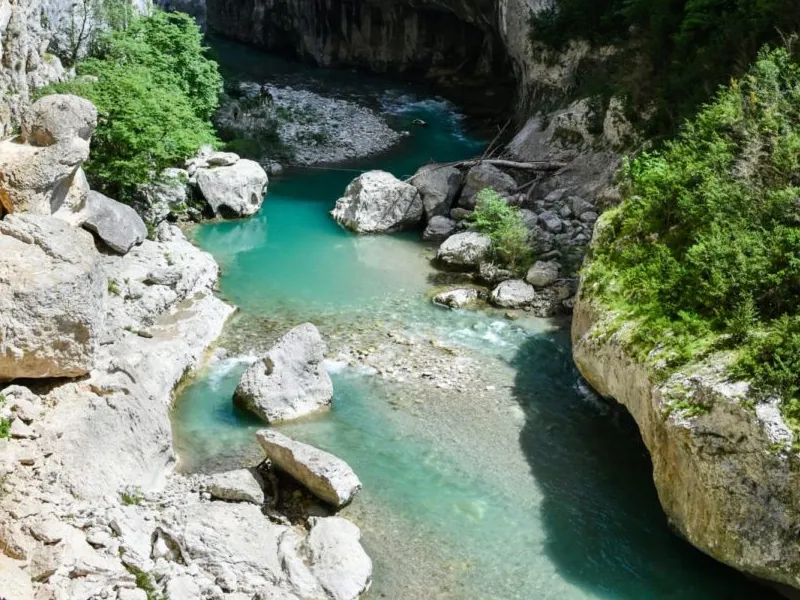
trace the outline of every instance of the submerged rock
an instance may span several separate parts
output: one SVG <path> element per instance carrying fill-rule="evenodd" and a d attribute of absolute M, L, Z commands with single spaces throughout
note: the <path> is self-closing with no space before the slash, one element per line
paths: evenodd
<path fill-rule="evenodd" d="M 252 160 L 242 159 L 229 166 L 222 166 L 211 168 L 199 168 L 195 174 L 197 188 L 216 216 L 229 216 L 240 217 L 252 215 L 258 211 L 262 204 L 268 183 L 268 176 L 262 167 Z"/>
<path fill-rule="evenodd" d="M 338 223 L 349 230 L 359 233 L 384 233 L 398 231 L 416 226 L 421 222 L 423 214 L 423 204 L 420 195 L 415 187 L 398 179 L 393 175 L 384 171 L 369 171 L 354 179 L 347 187 L 342 198 L 338 200 L 331 214 Z"/>
<path fill-rule="evenodd" d="M 93 233 L 108 247 L 119 254 L 125 254 L 134 246 L 144 241 L 147 236 L 147 228 L 144 222 L 134 209 L 95 191 L 90 191 L 86 199 L 85 214 L 83 227 Z"/>
<path fill-rule="evenodd" d="M 0 312 L 3 322 L 0 332 L 0 379 L 56 377 L 77 377 L 92 370 L 104 322 L 105 312 L 103 304 L 106 293 L 106 283 L 97 261 L 98 256 L 90 235 L 52 217 L 13 214 L 0 221 Z"/>
<path fill-rule="evenodd" d="M 477 266 L 487 257 L 491 248 L 491 240 L 488 235 L 475 232 L 462 232 L 454 235 L 446 239 L 439 248 L 437 254 L 437 259 L 448 265 L 460 267 Z"/>
<path fill-rule="evenodd" d="M 430 221 L 434 216 L 448 215 L 461 185 L 462 175 L 456 167 L 432 164 L 424 166 L 418 170 L 410 182 L 420 193 L 423 203 L 426 218 Z"/>
<path fill-rule="evenodd" d="M 298 418 L 329 407 L 333 393 L 333 385 L 323 363 L 325 345 L 316 327 L 309 322 L 292 329 L 281 337 L 265 356 L 251 365 L 244 373 L 234 393 L 234 402 L 258 415 L 268 423 Z"/>
<path fill-rule="evenodd" d="M 522 280 L 514 279 L 501 282 L 492 292 L 490 296 L 491 302 L 497 306 L 505 308 L 519 308 L 530 305 L 537 298 L 534 287 Z"/>
<path fill-rule="evenodd" d="M 269 429 L 257 432 L 256 436 L 267 457 L 275 466 L 289 475 L 303 485 L 318 498 L 338 508 L 349 504 L 361 488 L 361 482 L 346 462 L 333 455 L 314 447 L 297 441 L 273 430 Z"/>

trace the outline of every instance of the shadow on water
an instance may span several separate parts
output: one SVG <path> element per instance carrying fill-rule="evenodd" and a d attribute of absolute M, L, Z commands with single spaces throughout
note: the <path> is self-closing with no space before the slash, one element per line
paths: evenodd
<path fill-rule="evenodd" d="M 567 332 L 531 336 L 519 349 L 513 361 L 516 371 L 513 393 L 527 417 L 519 442 L 543 494 L 540 518 L 546 537 L 545 550 L 563 578 L 597 596 L 617 600 L 669 599 L 736 600 L 748 598 L 776 599 L 780 596 L 745 579 L 742 575 L 706 556 L 672 533 L 659 503 L 652 479 L 650 459 L 631 416 L 621 406 L 592 396 L 574 393 L 579 375 L 571 360 Z"/>

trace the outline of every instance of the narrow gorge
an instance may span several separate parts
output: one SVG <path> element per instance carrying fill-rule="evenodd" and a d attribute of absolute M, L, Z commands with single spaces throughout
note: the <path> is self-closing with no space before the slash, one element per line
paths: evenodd
<path fill-rule="evenodd" d="M 639 0 L 591 5 L 581 0 L 439 0 L 407 1 L 171 0 L 156 6 L 127 0 L 0 0 L 0 505 L 0 597 L 4 600 L 152 600 L 559 599 L 776 598 L 798 594 L 795 502 L 794 251 L 799 72 L 792 44 L 800 17 L 778 0 L 721 14 L 686 3 L 642 12 Z M 717 17 L 735 37 L 705 38 L 703 26 Z M 678 77 L 670 67 L 683 59 L 693 66 Z"/>

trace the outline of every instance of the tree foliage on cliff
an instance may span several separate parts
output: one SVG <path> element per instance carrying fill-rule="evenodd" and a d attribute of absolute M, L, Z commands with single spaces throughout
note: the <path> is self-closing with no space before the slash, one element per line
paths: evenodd
<path fill-rule="evenodd" d="M 595 88 L 581 91 L 601 91 L 624 95 L 640 108 L 656 108 L 656 117 L 651 124 L 662 133 L 670 131 L 693 113 L 697 106 L 712 96 L 718 85 L 727 83 L 730 77 L 744 72 L 764 43 L 779 43 L 783 37 L 800 30 L 800 15 L 796 0 L 556 0 L 553 7 L 537 14 L 531 21 L 531 36 L 534 41 L 558 50 L 564 49 L 570 40 L 583 39 L 595 45 L 613 45 L 621 50 L 599 70 L 597 65 L 588 65 L 578 84 Z"/>
<path fill-rule="evenodd" d="M 800 406 L 800 69 L 787 50 L 762 50 L 756 62 L 743 77 L 726 88 L 659 151 L 643 154 L 627 164 L 625 175 L 625 201 L 604 216 L 598 230 L 598 241 L 585 275 L 587 289 L 638 322 L 634 341 L 645 353 L 660 345 L 672 352 L 672 361 L 680 362 L 695 357 L 704 344 L 724 341 L 739 348 L 738 374 L 752 378 L 764 393 L 777 392 L 786 397 L 786 406 Z M 800 410 L 791 409 L 794 417 L 800 417 Z"/>
<path fill-rule="evenodd" d="M 123 29 L 107 33 L 94 45 L 92 55 L 77 66 L 80 77 L 73 81 L 50 87 L 43 92 L 73 93 L 88 98 L 97 106 L 101 116 L 92 144 L 91 158 L 84 166 L 93 186 L 122 200 L 129 196 L 138 184 L 153 180 L 166 167 L 173 166 L 192 154 L 202 145 L 217 143 L 210 119 L 217 105 L 222 82 L 216 63 L 207 58 L 199 28 L 187 15 L 154 11 L 151 15 L 135 18 Z"/>

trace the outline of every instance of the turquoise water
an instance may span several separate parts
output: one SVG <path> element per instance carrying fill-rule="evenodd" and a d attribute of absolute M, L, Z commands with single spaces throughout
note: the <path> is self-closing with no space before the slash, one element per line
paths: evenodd
<path fill-rule="evenodd" d="M 252 434 L 262 424 L 232 407 L 231 396 L 239 376 L 252 356 L 294 324 L 308 320 L 318 324 L 329 342 L 335 393 L 333 408 L 327 415 L 279 427 L 285 432 L 335 453 L 351 463 L 365 488 L 345 514 L 362 526 L 365 546 L 375 562 L 375 582 L 369 598 L 470 600 L 487 599 L 734 600 L 770 596 L 732 571 L 715 563 L 671 534 L 653 489 L 649 460 L 630 418 L 621 409 L 599 400 L 580 387 L 570 356 L 568 334 L 556 324 L 531 318 L 508 322 L 499 313 L 447 311 L 432 306 L 427 296 L 440 279 L 428 262 L 432 251 L 419 243 L 416 235 L 357 237 L 341 230 L 326 214 L 354 174 L 344 170 L 297 170 L 272 183 L 263 209 L 250 220 L 205 224 L 195 232 L 195 241 L 214 255 L 222 266 L 221 293 L 241 308 L 221 340 L 230 355 L 216 358 L 178 400 L 174 421 L 176 445 L 185 470 L 218 470 L 261 459 Z M 465 133 L 463 122 L 446 102 L 410 98 L 400 90 L 378 90 L 372 81 L 361 90 L 401 122 L 418 116 L 431 123 L 390 153 L 342 169 L 382 168 L 404 177 L 428 159 L 445 160 L 473 155 L 483 144 Z M 435 388 L 411 372 L 393 378 L 339 359 L 339 352 L 360 348 L 373 355 L 399 336 L 416 342 L 391 346 L 399 356 L 426 356 L 435 371 L 450 361 L 470 377 L 464 386 Z M 305 72 L 310 82 L 321 85 L 313 72 Z"/>

